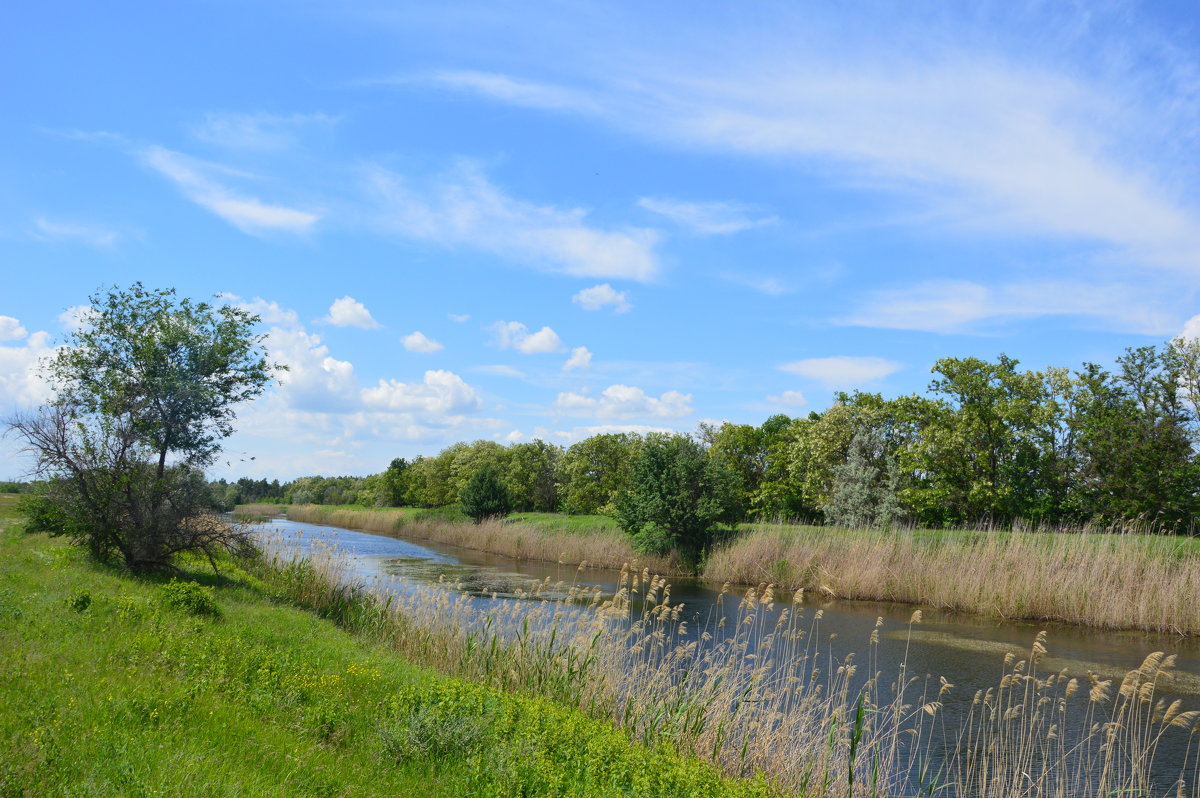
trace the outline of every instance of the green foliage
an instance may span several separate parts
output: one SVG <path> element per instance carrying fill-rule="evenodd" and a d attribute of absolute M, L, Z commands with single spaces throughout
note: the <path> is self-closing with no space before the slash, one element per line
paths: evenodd
<path fill-rule="evenodd" d="M 614 498 L 628 483 L 630 465 L 642 445 L 642 437 L 632 433 L 609 433 L 592 436 L 571 446 L 562 456 L 558 473 L 559 490 L 565 511 L 572 514 L 591 515 L 612 512 Z"/>
<path fill-rule="evenodd" d="M 896 487 L 898 476 L 895 460 L 886 451 L 880 431 L 863 428 L 854 434 L 846 462 L 835 468 L 833 486 L 830 499 L 825 508 L 825 517 L 828 524 L 854 529 L 891 526 L 901 513 Z"/>
<path fill-rule="evenodd" d="M 492 465 L 483 465 L 469 478 L 461 492 L 462 511 L 477 524 L 488 518 L 503 517 L 512 510 L 512 500 L 507 487 L 501 480 Z"/>
<path fill-rule="evenodd" d="M 160 600 L 163 606 L 192 615 L 201 616 L 217 616 L 221 613 L 213 595 L 213 589 L 191 581 L 182 581 L 174 578 L 160 586 Z"/>
<path fill-rule="evenodd" d="M 699 443 L 687 436 L 652 434 L 646 440 L 631 464 L 628 486 L 616 498 L 617 519 L 622 529 L 631 536 L 638 551 L 663 555 L 676 551 L 686 563 L 697 565 L 718 538 L 721 526 L 732 527 L 742 513 L 739 498 L 741 488 L 737 475 L 723 460 L 711 458 Z"/>
<path fill-rule="evenodd" d="M 522 511 L 553 512 L 558 506 L 558 494 L 557 475 L 562 449 L 538 439 L 528 443 L 519 443 L 510 447 L 506 477 L 513 499 L 514 509 Z"/>
<path fill-rule="evenodd" d="M 222 440 L 233 432 L 234 407 L 262 393 L 275 367 L 267 362 L 253 328 L 259 318 L 239 309 L 176 298 L 173 289 L 150 291 L 137 282 L 127 290 L 115 289 L 90 297 L 91 308 L 82 325 L 44 366 L 57 394 L 54 402 L 36 414 L 15 417 L 8 423 L 35 456 L 38 475 L 47 480 L 41 508 L 33 508 L 36 521 L 70 536 L 98 558 L 119 557 L 130 569 L 165 569 L 181 551 L 198 550 L 208 552 L 239 542 L 237 534 L 214 525 L 191 522 L 212 506 L 212 494 L 200 471 L 214 461 Z"/>

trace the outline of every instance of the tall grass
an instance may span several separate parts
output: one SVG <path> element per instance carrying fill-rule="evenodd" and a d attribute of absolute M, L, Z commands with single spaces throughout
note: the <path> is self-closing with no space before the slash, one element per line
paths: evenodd
<path fill-rule="evenodd" d="M 703 630 L 688 630 L 681 605 L 671 602 L 669 582 L 644 570 L 623 569 L 616 594 L 545 582 L 530 583 L 527 601 L 486 602 L 437 585 L 398 594 L 378 593 L 349 579 L 346 563 L 332 550 L 302 562 L 290 559 L 284 540 L 266 541 L 265 579 L 283 580 L 296 599 L 340 616 L 410 658 L 458 675 L 580 707 L 592 715 L 607 718 L 641 738 L 710 759 L 732 775 L 764 774 L 773 786 L 789 794 L 826 797 L 927 794 L 1005 798 L 1165 794 L 1150 776 L 1154 768 L 1177 767 L 1170 795 L 1200 795 L 1195 743 L 1181 762 L 1163 762 L 1158 752 L 1162 741 L 1194 732 L 1200 712 L 1184 711 L 1178 702 L 1166 706 L 1156 695 L 1158 682 L 1174 663 L 1158 653 L 1127 675 L 1118 690 L 1095 676 L 1087 683 L 1038 670 L 1047 650 L 1046 633 L 1038 634 L 1026 659 L 1006 658 L 997 686 L 976 696 L 966 712 L 948 716 L 942 707 L 954 679 L 919 678 L 908 670 L 907 655 L 895 673 L 879 672 L 880 645 L 908 645 L 880 635 L 882 618 L 864 643 L 864 656 L 836 660 L 822 644 L 820 610 L 810 616 L 795 607 L 774 613 L 775 588 L 763 584 L 739 596 L 725 590 L 721 601 L 737 601 L 737 613 L 727 622 L 714 618 Z M 921 621 L 917 610 L 907 629 Z"/>
<path fill-rule="evenodd" d="M 907 602 L 1010 618 L 1049 619 L 1106 628 L 1130 628 L 1187 635 L 1200 635 L 1200 555 L 1190 539 L 1139 534 L 995 532 L 975 533 L 961 531 L 934 533 L 911 530 L 848 530 L 810 527 L 762 526 L 714 553 L 707 562 L 705 577 L 738 583 L 774 582 L 789 590 L 804 589 L 842 598 Z"/>
<path fill-rule="evenodd" d="M 535 514 L 532 522 L 496 520 L 475 524 L 469 521 L 449 522 L 406 508 L 368 510 L 310 505 L 292 505 L 288 511 L 288 520 L 395 534 L 504 555 L 515 559 L 536 560 L 573 564 L 585 561 L 595 567 L 618 569 L 635 558 L 658 572 L 673 573 L 679 568 L 673 560 L 635 555 L 627 536 L 614 526 L 596 524 L 583 527 L 565 522 L 556 525 L 546 514 Z"/>
<path fill-rule="evenodd" d="M 747 585 L 769 582 L 789 591 L 802 589 L 840 598 L 911 603 L 1014 619 L 1052 620 L 1112 629 L 1131 629 L 1200 636 L 1200 546 L 1191 538 L 1141 533 L 993 531 L 859 530 L 772 524 L 753 526 L 710 555 L 700 576 L 713 582 Z M 590 520 L 584 526 L 543 514 L 481 524 L 438 521 L 407 509 L 367 510 L 302 505 L 289 507 L 289 519 L 414 537 L 524 559 L 588 565 L 616 569 L 637 558 L 627 538 L 617 528 Z M 642 564 L 661 574 L 680 575 L 681 566 L 675 560 L 641 557 Z"/>

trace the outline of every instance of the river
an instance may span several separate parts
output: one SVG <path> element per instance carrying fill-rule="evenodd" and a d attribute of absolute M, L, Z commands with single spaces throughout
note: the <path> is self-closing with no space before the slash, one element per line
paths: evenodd
<path fill-rule="evenodd" d="M 1113 692 L 1127 671 L 1138 668 L 1152 651 L 1176 656 L 1173 675 L 1158 686 L 1155 698 L 1181 699 L 1185 709 L 1200 709 L 1200 639 L 1134 632 L 1108 631 L 1048 622 L 999 621 L 988 617 L 923 608 L 921 623 L 909 626 L 914 606 L 880 602 L 838 600 L 807 593 L 794 605 L 790 595 L 778 596 L 770 612 L 804 612 L 833 662 L 855 652 L 860 658 L 881 617 L 883 642 L 878 647 L 878 671 L 887 674 L 904 667 L 910 675 L 946 678 L 953 686 L 942 699 L 947 725 L 963 715 L 976 692 L 995 686 L 1010 669 L 1003 661 L 1007 652 L 1026 660 L 1038 631 L 1046 629 L 1048 653 L 1039 667 L 1042 673 L 1065 671 L 1087 685 L 1086 672 L 1114 680 Z M 618 572 L 598 569 L 578 570 L 575 565 L 516 560 L 493 554 L 441 544 L 277 519 L 268 523 L 300 554 L 316 545 L 335 546 L 344 553 L 354 577 L 373 584 L 378 590 L 402 593 L 440 583 L 470 595 L 470 601 L 484 606 L 521 600 L 522 592 L 533 581 L 594 586 L 609 595 L 617 589 Z M 671 582 L 671 602 L 684 604 L 691 635 L 699 639 L 700 629 L 713 629 L 721 615 L 732 619 L 738 601 L 718 601 L 720 586 L 697 580 L 676 579 Z M 1155 787 L 1172 793 L 1192 735 L 1167 733 L 1161 741 L 1154 771 Z M 1196 788 L 1191 775 L 1188 790 Z"/>

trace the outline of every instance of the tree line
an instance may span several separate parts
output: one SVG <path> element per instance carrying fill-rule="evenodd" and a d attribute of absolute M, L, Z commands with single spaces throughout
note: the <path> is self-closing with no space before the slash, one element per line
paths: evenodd
<path fill-rule="evenodd" d="M 1017 359 L 942 358 L 934 365 L 927 392 L 891 398 L 868 392 L 839 393 L 830 408 L 800 417 L 773 415 L 760 424 L 701 425 L 690 437 L 733 478 L 727 514 L 742 520 L 794 519 L 857 526 L 904 522 L 930 526 L 1144 522 L 1175 531 L 1189 530 L 1200 506 L 1200 342 L 1180 338 L 1161 345 L 1127 349 L 1110 370 L 1089 362 L 1077 369 L 1022 370 Z M 261 493 L 283 502 L 432 507 L 456 504 L 471 477 L 486 466 L 504 483 L 514 510 L 618 515 L 620 497 L 631 488 L 632 470 L 649 442 L 680 437 L 668 434 L 607 433 L 595 435 L 564 448 L 541 440 L 505 446 L 488 440 L 455 443 L 434 456 L 393 460 L 384 472 L 365 477 L 304 477 Z"/>

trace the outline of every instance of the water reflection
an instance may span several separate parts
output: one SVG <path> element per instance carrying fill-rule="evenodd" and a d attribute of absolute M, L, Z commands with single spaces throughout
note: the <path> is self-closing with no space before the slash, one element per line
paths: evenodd
<path fill-rule="evenodd" d="M 857 676 L 856 688 L 877 672 L 888 678 L 901 671 L 919 677 L 928 676 L 935 692 L 942 676 L 954 685 L 944 697 L 940 727 L 953 730 L 970 709 L 974 694 L 994 687 L 1008 671 L 1005 654 L 1027 660 L 1037 631 L 1048 629 L 1049 656 L 1038 667 L 1043 674 L 1062 671 L 1083 681 L 1089 672 L 1119 681 L 1128 670 L 1137 668 L 1152 651 L 1176 655 L 1176 675 L 1162 682 L 1156 695 L 1169 702 L 1179 695 L 1189 710 L 1200 705 L 1200 640 L 1137 632 L 1109 632 L 1062 624 L 1001 621 L 925 608 L 920 625 L 909 625 L 914 607 L 883 602 L 847 601 L 811 594 L 777 596 L 770 606 L 760 606 L 760 628 L 769 633 L 780 613 L 787 611 L 806 629 L 811 643 L 820 648 L 826 675 L 852 654 L 862 656 L 881 618 L 884 643 L 874 649 L 875 660 Z M 349 557 L 354 576 L 373 582 L 382 590 L 405 594 L 441 582 L 464 594 L 483 609 L 512 602 L 564 598 L 570 585 L 615 593 L 620 573 L 556 563 L 517 561 L 502 556 L 444 545 L 288 521 L 272 523 L 299 552 L 311 552 L 315 546 L 335 545 Z M 716 637 L 738 622 L 738 596 L 721 596 L 720 586 L 681 578 L 671 584 L 670 602 L 683 605 L 684 637 L 705 646 L 704 634 Z M 1158 783 L 1165 789 L 1171 786 L 1187 749 L 1187 734 L 1163 736 L 1158 756 L 1164 770 Z M 950 731 L 944 744 L 955 745 Z"/>

